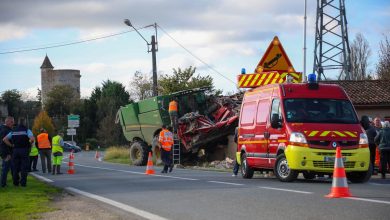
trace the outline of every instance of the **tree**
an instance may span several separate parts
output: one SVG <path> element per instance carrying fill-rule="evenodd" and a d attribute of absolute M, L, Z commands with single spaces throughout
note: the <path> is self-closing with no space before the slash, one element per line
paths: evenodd
<path fill-rule="evenodd" d="M 123 143 L 123 135 L 121 127 L 115 123 L 115 117 L 117 112 L 120 107 L 130 103 L 131 102 L 129 94 L 121 83 L 113 81 L 108 80 L 103 82 L 101 88 L 95 88 L 91 96 L 92 106 L 95 101 L 96 103 L 97 111 L 95 125 L 100 125 L 96 132 L 99 142 L 104 146 L 115 144 L 119 144 Z"/>
<path fill-rule="evenodd" d="M 380 43 L 379 58 L 377 66 L 377 74 L 379 79 L 385 79 L 390 80 L 390 44 L 389 40 L 387 36 L 385 36 L 385 40 L 384 38 Z"/>
<path fill-rule="evenodd" d="M 211 92 L 216 92 L 220 93 L 220 91 L 213 91 L 213 78 L 208 75 L 204 77 L 199 75 L 195 76 L 196 67 L 191 66 L 183 70 L 181 68 L 173 69 L 173 75 L 169 76 L 170 75 L 164 75 L 160 77 L 159 82 L 161 89 L 162 94 L 168 94 L 184 90 L 192 89 L 202 87 L 209 87 Z"/>
<path fill-rule="evenodd" d="M 33 135 L 37 135 L 40 133 L 40 129 L 43 128 L 47 131 L 49 135 L 53 136 L 54 134 L 55 129 L 51 118 L 48 115 L 46 111 L 42 111 L 35 117 L 33 126 L 32 131 L 35 134 Z"/>
<path fill-rule="evenodd" d="M 130 97 L 134 100 L 141 100 L 152 97 L 153 95 L 153 86 L 152 77 L 146 75 L 138 71 L 136 72 L 135 72 L 131 82 L 130 83 Z"/>
<path fill-rule="evenodd" d="M 12 116 L 17 120 L 19 118 L 21 109 L 22 101 L 21 99 L 22 95 L 18 90 L 14 89 L 12 90 L 6 90 L 6 91 L 2 93 L 1 98 L 2 102 L 7 105 L 8 114 Z"/>
<path fill-rule="evenodd" d="M 50 116 L 55 117 L 62 117 L 67 115 L 70 114 L 72 104 L 75 100 L 75 95 L 73 90 L 70 86 L 66 85 L 60 85 L 53 87 L 53 88 L 47 95 L 47 99 L 45 100 L 44 107 Z"/>
<path fill-rule="evenodd" d="M 357 33 L 355 38 L 352 44 L 351 45 L 351 51 L 350 55 L 351 61 L 351 80 L 363 80 L 367 79 L 369 75 L 367 70 L 368 66 L 368 60 L 371 54 L 371 50 L 368 42 L 365 38 L 361 33 Z"/>

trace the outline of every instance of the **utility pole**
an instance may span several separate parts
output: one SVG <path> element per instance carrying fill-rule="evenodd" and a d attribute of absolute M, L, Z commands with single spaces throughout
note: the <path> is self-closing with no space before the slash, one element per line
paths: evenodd
<path fill-rule="evenodd" d="M 124 22 L 127 26 L 132 27 L 138 34 L 147 44 L 148 48 L 148 53 L 151 52 L 152 52 L 152 59 L 153 75 L 152 80 L 153 78 L 153 96 L 158 96 L 158 92 L 157 87 L 158 89 L 157 78 L 157 71 L 156 56 L 156 52 L 158 51 L 157 32 L 157 24 L 155 23 L 151 25 L 148 25 L 142 28 L 150 27 L 154 27 L 155 31 L 155 35 L 152 35 L 151 38 L 151 42 L 149 43 L 138 30 L 138 29 L 135 28 L 129 20 L 130 19 L 125 19 Z M 150 45 L 151 47 L 151 48 L 149 47 Z"/>

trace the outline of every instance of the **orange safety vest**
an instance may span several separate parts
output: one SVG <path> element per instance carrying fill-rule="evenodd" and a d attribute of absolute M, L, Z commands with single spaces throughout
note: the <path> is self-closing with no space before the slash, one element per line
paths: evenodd
<path fill-rule="evenodd" d="M 42 133 L 37 136 L 38 146 L 39 149 L 46 149 L 51 148 L 51 147 L 48 134 L 46 133 Z"/>
<path fill-rule="evenodd" d="M 159 137 L 159 141 L 162 147 L 165 151 L 171 151 L 171 150 L 173 143 L 173 133 L 166 129 L 164 129 L 160 132 Z"/>
<path fill-rule="evenodd" d="M 173 112 L 173 111 L 177 112 L 178 110 L 178 103 L 174 100 L 170 102 L 169 105 L 169 110 L 168 108 L 169 112 Z"/>

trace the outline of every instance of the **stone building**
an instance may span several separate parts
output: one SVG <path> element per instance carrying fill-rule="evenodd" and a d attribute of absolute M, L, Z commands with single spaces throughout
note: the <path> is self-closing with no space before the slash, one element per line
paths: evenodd
<path fill-rule="evenodd" d="M 53 87 L 60 85 L 68 85 L 74 89 L 75 98 L 80 99 L 80 80 L 81 76 L 80 74 L 80 70 L 66 69 L 58 69 L 54 70 L 54 68 L 49 59 L 47 55 L 46 55 L 43 62 L 41 66 L 41 90 L 42 102 L 44 103 L 47 97 L 47 94 L 51 91 Z"/>

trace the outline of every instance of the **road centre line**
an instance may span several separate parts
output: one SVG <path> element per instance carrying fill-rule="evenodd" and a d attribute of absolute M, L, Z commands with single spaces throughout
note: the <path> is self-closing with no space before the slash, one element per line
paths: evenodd
<path fill-rule="evenodd" d="M 94 194 L 83 191 L 80 190 L 72 187 L 66 187 L 65 189 L 69 191 L 86 197 L 100 201 L 105 203 L 123 210 L 134 214 L 147 219 L 156 220 L 168 220 L 165 218 L 151 213 L 125 204 Z"/>
<path fill-rule="evenodd" d="M 376 200 L 372 199 L 368 199 L 356 197 L 347 197 L 349 198 L 344 198 L 347 199 L 361 201 L 371 202 L 376 203 L 386 204 L 390 205 L 390 201 Z"/>
<path fill-rule="evenodd" d="M 242 186 L 246 184 L 231 183 L 229 182 L 213 181 L 209 181 L 207 182 L 214 183 L 222 184 L 231 185 Z"/>
<path fill-rule="evenodd" d="M 85 165 L 75 164 L 76 166 L 87 167 L 87 168 L 100 169 L 104 170 L 115 171 L 129 173 L 141 175 L 145 175 L 145 173 L 143 172 L 139 172 L 124 170 L 113 169 L 109 168 L 99 167 Z M 195 181 L 193 180 L 198 180 L 200 179 L 186 178 L 182 177 L 170 176 L 154 174 L 155 175 L 149 175 L 152 176 L 168 178 L 177 179 L 186 180 L 190 180 Z"/>
<path fill-rule="evenodd" d="M 305 194 L 313 194 L 313 192 L 302 191 L 296 190 L 285 189 L 281 188 L 265 187 L 260 187 L 258 188 L 273 190 L 282 191 L 291 192 Z"/>
<path fill-rule="evenodd" d="M 48 183 L 50 183 L 54 182 L 54 181 L 39 175 L 31 172 L 29 174 L 35 177 L 36 178 Z"/>

